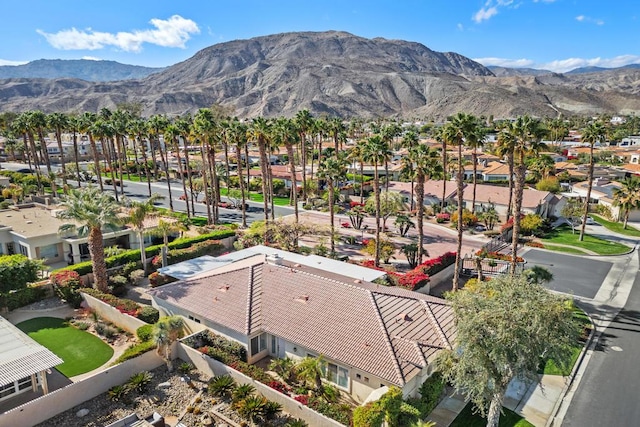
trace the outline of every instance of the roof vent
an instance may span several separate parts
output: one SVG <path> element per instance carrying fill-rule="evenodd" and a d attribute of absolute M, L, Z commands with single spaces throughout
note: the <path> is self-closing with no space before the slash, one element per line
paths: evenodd
<path fill-rule="evenodd" d="M 300 302 L 307 303 L 309 300 L 309 295 L 301 295 L 297 297 L 296 296 L 295 300 Z"/>
<path fill-rule="evenodd" d="M 282 263 L 283 259 L 277 254 L 273 253 L 275 254 L 271 254 L 266 257 L 266 261 L 270 264 L 275 265 L 282 265 Z"/>
<path fill-rule="evenodd" d="M 401 314 L 397 316 L 396 320 L 397 322 L 408 321 L 412 321 L 413 319 L 406 313 L 401 313 Z"/>
<path fill-rule="evenodd" d="M 218 297 L 214 297 L 213 300 L 214 303 L 217 303 L 219 301 Z"/>
<path fill-rule="evenodd" d="M 230 289 L 230 285 L 226 284 L 218 288 L 218 290 L 222 292 L 226 292 Z"/>
<path fill-rule="evenodd" d="M 359 279 L 355 279 L 354 282 L 354 283 L 359 284 L 363 282 Z"/>

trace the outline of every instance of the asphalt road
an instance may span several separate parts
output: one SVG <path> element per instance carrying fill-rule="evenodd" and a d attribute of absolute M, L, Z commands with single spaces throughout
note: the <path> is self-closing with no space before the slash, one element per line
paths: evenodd
<path fill-rule="evenodd" d="M 523 256 L 527 263 L 527 267 L 534 265 L 540 265 L 550 270 L 554 276 L 554 280 L 546 285 L 549 289 L 586 298 L 593 299 L 604 281 L 611 268 L 614 263 L 596 260 L 590 257 L 585 257 L 566 255 L 550 252 L 531 249 Z"/>
<path fill-rule="evenodd" d="M 625 306 L 603 333 L 590 359 L 588 367 L 573 398 L 566 414 L 562 425 L 567 427 L 614 426 L 640 426 L 640 406 L 638 402 L 638 393 L 640 381 L 640 369 L 638 369 L 638 356 L 640 352 L 640 271 L 636 276 L 631 292 Z"/>

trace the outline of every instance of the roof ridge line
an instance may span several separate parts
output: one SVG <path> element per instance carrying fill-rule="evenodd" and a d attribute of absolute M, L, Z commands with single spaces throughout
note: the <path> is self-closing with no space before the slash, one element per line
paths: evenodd
<path fill-rule="evenodd" d="M 436 317 L 432 310 L 430 306 L 425 300 L 421 300 L 422 304 L 425 308 L 425 312 L 430 319 L 432 323 L 436 326 L 436 332 L 440 337 L 444 344 L 445 343 L 449 350 L 452 350 L 453 348 Z"/>
<path fill-rule="evenodd" d="M 258 264 L 249 266 L 250 270 L 250 276 L 248 284 L 247 312 L 246 317 L 245 334 L 250 335 L 251 333 L 252 313 L 252 309 L 254 298 L 254 284 L 257 275 L 256 268 L 264 264 Z"/>
<path fill-rule="evenodd" d="M 380 313 L 379 308 L 376 301 L 372 291 L 368 290 L 365 290 L 368 294 L 371 301 L 374 307 L 374 311 L 377 318 L 384 332 L 384 336 L 386 337 L 385 343 L 389 351 L 393 355 L 394 366 L 396 373 L 400 379 L 403 386 L 406 383 L 405 378 L 402 372 L 398 359 L 397 355 L 391 343 L 391 337 L 390 337 L 385 324 Z"/>

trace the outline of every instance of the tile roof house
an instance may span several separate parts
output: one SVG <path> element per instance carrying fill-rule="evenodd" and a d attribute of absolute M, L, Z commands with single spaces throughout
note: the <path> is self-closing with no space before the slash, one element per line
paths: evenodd
<path fill-rule="evenodd" d="M 327 379 L 361 403 L 379 387 L 394 385 L 402 388 L 405 395 L 412 395 L 431 373 L 431 362 L 441 349 L 450 349 L 455 338 L 453 311 L 444 300 L 398 288 L 387 287 L 280 260 L 271 261 L 262 253 L 218 269 L 214 273 L 162 286 L 150 291 L 154 306 L 169 314 L 179 314 L 201 323 L 217 333 L 239 342 L 247 348 L 249 364 L 268 356 L 298 358 L 323 355 L 328 363 L 327 372 L 334 372 Z"/>

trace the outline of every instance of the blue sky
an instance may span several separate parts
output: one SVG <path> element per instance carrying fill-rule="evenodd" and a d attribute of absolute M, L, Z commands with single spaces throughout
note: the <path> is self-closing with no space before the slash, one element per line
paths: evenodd
<path fill-rule="evenodd" d="M 146 66 L 167 66 L 189 58 L 199 50 L 217 43 L 283 32 L 339 30 L 368 38 L 379 37 L 419 42 L 436 51 L 454 51 L 488 65 L 543 68 L 561 72 L 587 65 L 611 67 L 640 62 L 640 3 L 636 0 L 481 0 L 349 1 L 207 0 L 203 1 L 185 0 L 110 0 L 97 2 L 92 0 L 16 0 L 2 4 L 3 21 L 0 27 L 0 65 L 15 65 L 37 59 L 101 59 Z"/>

